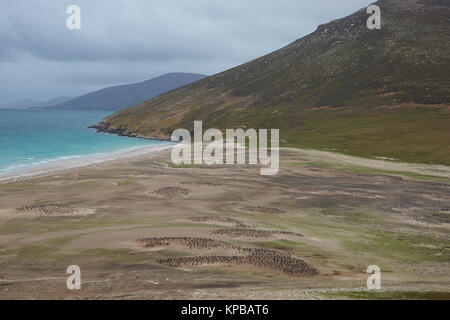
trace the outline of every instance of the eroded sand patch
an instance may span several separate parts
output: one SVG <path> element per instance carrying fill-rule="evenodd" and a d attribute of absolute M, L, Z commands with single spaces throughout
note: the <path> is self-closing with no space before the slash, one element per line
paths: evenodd
<path fill-rule="evenodd" d="M 304 187 L 306 188 L 297 188 L 296 191 L 302 194 L 315 195 L 330 195 L 328 196 L 338 195 L 354 197 L 363 198 L 374 199 L 379 198 L 383 198 L 383 196 L 379 194 L 368 192 L 367 191 L 342 189 L 330 188 Z"/>

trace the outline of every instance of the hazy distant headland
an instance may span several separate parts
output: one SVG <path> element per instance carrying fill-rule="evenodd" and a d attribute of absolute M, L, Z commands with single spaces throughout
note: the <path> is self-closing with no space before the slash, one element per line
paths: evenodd
<path fill-rule="evenodd" d="M 63 103 L 72 99 L 74 99 L 70 97 L 60 96 L 58 97 L 43 101 L 39 101 L 31 99 L 23 99 L 15 101 L 0 105 L 0 108 L 4 108 L 4 109 L 8 108 L 17 109 L 23 109 L 39 107 L 51 106 L 52 105 Z"/>
<path fill-rule="evenodd" d="M 207 75 L 191 73 L 169 73 L 142 82 L 108 87 L 97 91 L 91 92 L 81 96 L 62 103 L 53 105 L 48 108 L 52 109 L 65 110 L 69 109 L 82 110 L 98 110 L 117 111 L 139 103 L 183 86 L 197 81 L 207 77 Z"/>
<path fill-rule="evenodd" d="M 61 96 L 43 101 L 39 101 L 32 99 L 23 99 L 0 105 L 0 108 L 22 109 L 35 108 L 42 108 L 60 110 L 95 110 L 116 111 L 139 103 L 183 86 L 198 81 L 208 76 L 194 73 L 184 73 L 178 72 L 176 73 L 169 73 L 141 82 L 127 84 L 108 87 L 82 95 L 78 97 L 69 97 Z"/>

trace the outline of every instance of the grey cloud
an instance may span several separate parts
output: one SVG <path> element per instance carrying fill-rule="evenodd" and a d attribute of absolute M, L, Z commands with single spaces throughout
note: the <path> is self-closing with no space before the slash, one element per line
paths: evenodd
<path fill-rule="evenodd" d="M 87 0 L 56 1 L 52 0 L 17 0 L 9 2 L 3 1 L 0 7 L 0 102 L 24 98 L 44 99 L 64 94 L 72 96 L 109 85 L 144 80 L 165 72 L 182 71 L 212 74 L 275 50 L 314 30 L 318 25 L 351 13 L 372 2 L 367 0 L 323 0 L 314 2 L 298 0 L 229 0 L 225 1 L 211 0 L 131 0 L 127 1 Z M 82 30 L 68 30 L 66 26 L 66 7 L 71 4 L 79 5 L 82 12 Z"/>

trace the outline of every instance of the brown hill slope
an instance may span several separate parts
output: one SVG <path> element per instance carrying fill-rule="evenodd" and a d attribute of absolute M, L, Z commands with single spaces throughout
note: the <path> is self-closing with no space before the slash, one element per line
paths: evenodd
<path fill-rule="evenodd" d="M 133 136 L 167 138 L 175 128 L 192 128 L 194 120 L 204 120 L 204 128 L 227 128 L 244 127 L 279 128 L 283 145 L 323 149 L 334 149 L 341 152 L 363 156 L 385 156 L 410 161 L 450 164 L 450 107 L 450 3 L 444 0 L 380 0 L 376 4 L 380 6 L 382 14 L 382 30 L 369 30 L 366 26 L 368 15 L 365 8 L 349 16 L 318 27 L 316 31 L 271 54 L 184 87 L 109 116 L 96 126 L 99 130 Z"/>

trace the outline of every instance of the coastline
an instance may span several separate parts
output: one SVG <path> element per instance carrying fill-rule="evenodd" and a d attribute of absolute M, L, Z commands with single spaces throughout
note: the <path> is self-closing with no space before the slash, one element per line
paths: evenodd
<path fill-rule="evenodd" d="M 28 166 L 11 170 L 0 174 L 0 185 L 49 175 L 59 173 L 65 173 L 74 169 L 91 166 L 92 165 L 102 164 L 107 162 L 125 159 L 130 159 L 165 151 L 173 147 L 175 144 L 168 142 L 167 144 L 138 147 L 124 149 L 112 152 L 78 156 L 65 159 L 59 159 L 51 160 L 45 163 Z"/>
<path fill-rule="evenodd" d="M 170 136 L 168 133 L 166 137 L 164 136 L 147 136 L 129 132 L 130 131 L 120 128 L 114 129 L 110 128 L 110 126 L 104 122 L 104 118 L 103 120 L 96 124 L 88 127 L 88 128 L 96 130 L 96 132 L 101 133 L 106 133 L 120 136 L 125 137 L 143 139 L 151 140 L 166 141 L 171 141 Z"/>
<path fill-rule="evenodd" d="M 157 154 L 162 154 L 176 145 L 168 139 L 166 144 L 129 148 L 106 153 L 76 156 L 66 159 L 57 159 L 48 161 L 48 162 L 15 169 L 4 173 L 0 173 L 0 185 L 36 178 L 48 176 L 54 174 L 62 174 L 70 172 L 77 169 L 97 165 L 101 165 L 116 161 L 127 161 L 131 159 L 135 159 Z M 316 161 L 346 167 L 383 171 L 387 174 L 396 174 L 401 176 L 409 173 L 412 175 L 419 175 L 416 178 L 420 180 L 420 175 L 426 176 L 446 179 L 450 179 L 450 167 L 443 165 L 415 164 L 402 162 L 397 162 L 386 160 L 364 158 L 333 152 L 316 150 L 293 148 L 280 148 L 280 150 L 288 151 L 301 157 L 307 157 L 312 161 Z"/>

